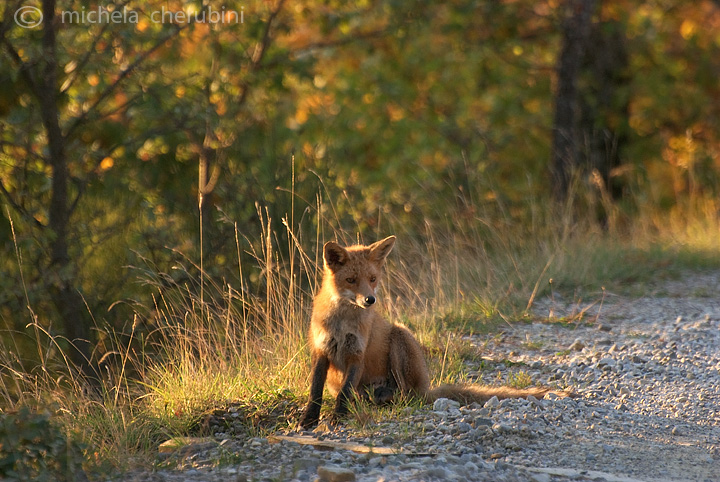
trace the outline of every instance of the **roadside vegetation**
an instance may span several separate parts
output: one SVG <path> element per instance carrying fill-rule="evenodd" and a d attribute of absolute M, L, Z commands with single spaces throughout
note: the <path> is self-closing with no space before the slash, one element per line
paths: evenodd
<path fill-rule="evenodd" d="M 199 260 L 186 259 L 171 273 L 156 272 L 146 267 L 130 267 L 147 294 L 144 300 L 122 300 L 134 313 L 120 330 L 96 324 L 105 352 L 94 378 L 88 379 L 63 354 L 68 341 L 43 329 L 30 306 L 26 314 L 29 328 L 38 332 L 37 358 L 44 363 L 27 369 L 12 343 L 21 333 L 4 338 L 2 349 L 2 400 L 6 414 L 31 409 L 52 419 L 61 434 L 69 433 L 84 451 L 86 464 L 98 470 L 152 462 L 159 443 L 175 435 L 208 435 L 202 421 L 214 410 L 233 406 L 241 408 L 249 433 L 261 434 L 295 424 L 308 390 L 309 360 L 305 334 L 313 292 L 320 282 L 316 240 L 335 238 L 351 242 L 355 233 L 333 231 L 306 233 L 284 226 L 282 236 L 267 226 L 280 224 L 260 218 L 265 228 L 261 250 L 254 251 L 237 231 L 238 286 L 199 272 Z M 420 236 L 408 233 L 408 226 L 389 222 L 379 235 L 398 233 L 399 242 L 388 263 L 381 307 L 390 318 L 410 325 L 426 348 L 434 383 L 464 380 L 464 360 L 483 356 L 456 335 L 464 333 L 498 333 L 512 324 L 526 322 L 534 299 L 558 294 L 588 304 L 602 299 L 605 291 L 631 295 L 658 279 L 677 276 L 684 271 L 719 267 L 718 221 L 697 210 L 671 214 L 672 223 L 652 223 L 653 212 L 612 231 L 587 221 L 571 221 L 535 207 L 546 219 L 520 223 L 508 218 L 477 218 L 464 224 L 451 213 L 445 226 L 428 226 Z M 527 386 L 533 382 L 521 368 L 509 380 L 499 380 L 489 371 L 484 382 Z M 249 293 L 242 263 L 251 263 L 250 277 L 266 277 L 263 293 Z M 359 405 L 360 427 L 383 416 Z M 3 449 L 11 432 L 4 432 Z M 284 246 L 277 240 L 290 239 Z"/>

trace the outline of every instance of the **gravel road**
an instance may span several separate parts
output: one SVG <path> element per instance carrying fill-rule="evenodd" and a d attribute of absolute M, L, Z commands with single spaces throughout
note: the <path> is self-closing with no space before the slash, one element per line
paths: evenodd
<path fill-rule="evenodd" d="M 440 399 L 431 407 L 408 411 L 396 421 L 383 422 L 362 433 L 347 427 L 326 431 L 283 433 L 294 441 L 272 442 L 266 438 L 252 438 L 232 432 L 232 412 L 216 417 L 215 439 L 206 439 L 168 456 L 173 469 L 125 474 L 121 480 L 216 481 L 230 482 L 283 480 L 360 481 L 425 481 L 446 480 L 469 481 L 720 481 L 720 272 L 701 275 L 694 274 L 645 288 L 643 297 L 622 297 L 606 293 L 600 305 L 559 298 L 538 300 L 534 307 L 536 322 L 510 324 L 501 336 L 471 338 L 484 359 L 484 374 L 525 372 L 537 383 L 572 388 L 580 395 L 577 399 L 508 400 L 461 407 L 456 402 Z M 586 309 L 582 322 L 561 323 L 557 320 Z M 356 453 L 370 447 L 385 454 Z M 470 374 L 478 374 L 478 367 L 468 366 Z"/>

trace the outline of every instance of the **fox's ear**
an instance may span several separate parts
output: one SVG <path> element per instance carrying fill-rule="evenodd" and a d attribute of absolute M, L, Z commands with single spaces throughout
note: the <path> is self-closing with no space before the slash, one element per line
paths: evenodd
<path fill-rule="evenodd" d="M 393 248 L 396 240 L 396 236 L 390 236 L 369 246 L 369 258 L 377 263 L 382 265 L 387 257 L 389 255 Z"/>
<path fill-rule="evenodd" d="M 341 267 L 347 262 L 349 255 L 346 250 L 335 242 L 330 241 L 324 245 L 323 254 L 325 266 L 328 267 L 331 271 L 335 271 Z"/>

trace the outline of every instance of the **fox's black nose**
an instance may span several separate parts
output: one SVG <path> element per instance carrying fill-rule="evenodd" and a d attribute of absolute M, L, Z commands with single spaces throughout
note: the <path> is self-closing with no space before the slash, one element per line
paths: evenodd
<path fill-rule="evenodd" d="M 364 301 L 365 301 L 365 304 L 369 306 L 370 305 L 374 304 L 376 300 L 374 296 L 367 296 Z"/>

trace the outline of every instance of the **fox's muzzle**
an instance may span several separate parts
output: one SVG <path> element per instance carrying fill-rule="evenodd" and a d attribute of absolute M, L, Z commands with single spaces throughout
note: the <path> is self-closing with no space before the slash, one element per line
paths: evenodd
<path fill-rule="evenodd" d="M 376 298 L 372 295 L 368 295 L 366 296 L 359 294 L 355 296 L 355 304 L 356 304 L 362 308 L 368 308 L 373 305 L 376 301 Z"/>

